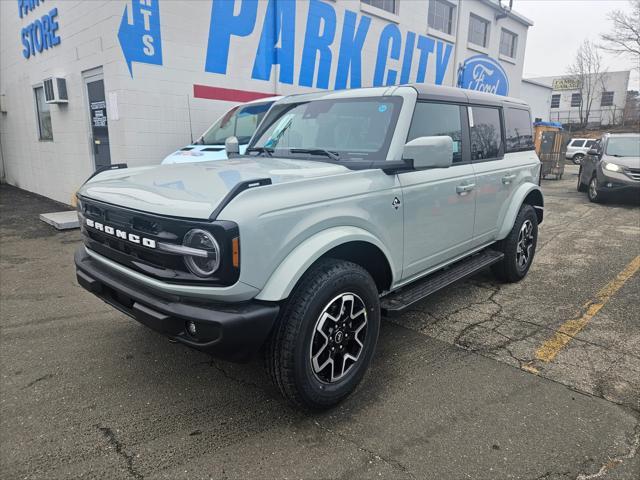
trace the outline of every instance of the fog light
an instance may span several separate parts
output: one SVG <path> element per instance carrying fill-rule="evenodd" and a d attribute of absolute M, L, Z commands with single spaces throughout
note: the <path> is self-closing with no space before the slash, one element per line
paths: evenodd
<path fill-rule="evenodd" d="M 196 325 L 193 321 L 188 321 L 187 324 L 187 330 L 190 335 L 195 336 L 196 336 L 197 332 Z"/>
<path fill-rule="evenodd" d="M 610 182 L 605 185 L 609 188 L 612 188 L 613 186 L 614 185 Z"/>

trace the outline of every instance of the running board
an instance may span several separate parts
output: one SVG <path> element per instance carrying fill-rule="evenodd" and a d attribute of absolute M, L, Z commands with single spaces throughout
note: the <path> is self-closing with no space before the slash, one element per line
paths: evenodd
<path fill-rule="evenodd" d="M 498 262 L 503 259 L 504 253 L 488 249 L 459 261 L 409 285 L 382 298 L 381 305 L 382 315 L 391 316 L 399 314 L 408 307 L 455 282 L 468 277 Z"/>

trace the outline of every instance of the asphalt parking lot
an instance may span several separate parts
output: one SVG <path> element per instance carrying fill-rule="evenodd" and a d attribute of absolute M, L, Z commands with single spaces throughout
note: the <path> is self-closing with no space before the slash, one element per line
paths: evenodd
<path fill-rule="evenodd" d="M 1 478 L 195 478 L 236 479 L 261 478 L 538 479 L 640 479 L 640 208 L 636 202 L 595 205 L 575 190 L 576 169 L 568 166 L 563 181 L 545 180 L 546 212 L 534 265 L 528 277 L 520 284 L 500 285 L 484 273 L 425 300 L 403 315 L 384 322 L 373 367 L 358 391 L 335 410 L 314 416 L 288 408 L 263 374 L 258 361 L 239 365 L 216 361 L 203 354 L 172 344 L 86 293 L 76 283 L 71 255 L 80 242 L 79 231 L 60 233 L 38 220 L 38 213 L 60 210 L 60 205 L 5 185 L 0 188 L 0 430 Z"/>

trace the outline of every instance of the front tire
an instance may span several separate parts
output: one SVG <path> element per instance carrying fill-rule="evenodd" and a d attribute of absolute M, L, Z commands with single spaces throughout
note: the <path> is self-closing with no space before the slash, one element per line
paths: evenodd
<path fill-rule="evenodd" d="M 582 154 L 575 154 L 572 159 L 572 160 L 575 165 L 579 165 L 581 164 L 583 159 L 584 159 L 584 155 Z"/>
<path fill-rule="evenodd" d="M 604 200 L 604 193 L 600 190 L 597 176 L 594 172 L 594 174 L 590 180 L 587 191 L 587 194 L 590 201 L 594 203 L 602 203 Z"/>
<path fill-rule="evenodd" d="M 496 278 L 502 281 L 511 283 L 520 281 L 526 276 L 531 265 L 536 251 L 538 232 L 538 224 L 536 212 L 532 206 L 527 204 L 523 204 L 520 209 L 513 226 L 508 236 L 496 244 L 496 249 L 503 252 L 504 256 L 503 260 L 492 266 L 492 271 Z"/>
<path fill-rule="evenodd" d="M 380 308 L 377 287 L 368 272 L 358 265 L 351 262 L 333 259 L 325 259 L 313 266 L 303 277 L 284 306 L 277 325 L 266 347 L 265 366 L 272 380 L 287 400 L 299 407 L 315 410 L 327 409 L 337 404 L 351 394 L 362 379 L 372 359 L 378 336 L 380 324 Z"/>

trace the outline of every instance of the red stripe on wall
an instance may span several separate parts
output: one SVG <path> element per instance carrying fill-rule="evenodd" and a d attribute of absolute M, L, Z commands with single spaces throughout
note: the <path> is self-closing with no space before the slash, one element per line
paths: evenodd
<path fill-rule="evenodd" d="M 241 102 L 247 102 L 262 98 L 274 96 L 274 93 L 267 93 L 223 88 L 203 85 L 193 84 L 193 93 L 195 98 Z"/>

